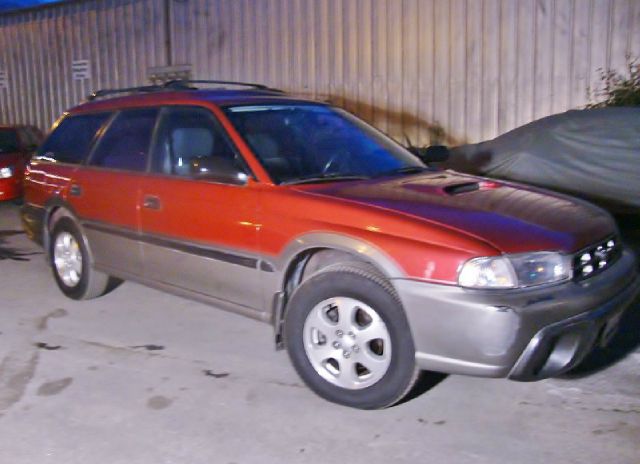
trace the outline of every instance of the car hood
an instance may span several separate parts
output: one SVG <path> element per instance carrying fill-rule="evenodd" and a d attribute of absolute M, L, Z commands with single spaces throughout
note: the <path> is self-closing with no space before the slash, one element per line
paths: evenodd
<path fill-rule="evenodd" d="M 443 171 L 434 173 L 342 183 L 320 184 L 303 189 L 314 194 L 330 197 L 409 216 L 481 239 L 504 253 L 515 253 L 546 250 L 572 253 L 616 232 L 615 223 L 607 212 L 584 201 L 534 188 L 462 174 L 451 171 Z"/>

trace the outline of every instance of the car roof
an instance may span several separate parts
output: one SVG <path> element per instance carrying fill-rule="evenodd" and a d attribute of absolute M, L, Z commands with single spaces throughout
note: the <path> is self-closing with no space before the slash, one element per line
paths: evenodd
<path fill-rule="evenodd" d="M 243 90 L 220 89 L 190 90 L 164 90 L 142 93 L 137 93 L 125 96 L 108 98 L 101 100 L 95 100 L 84 103 L 68 110 L 68 114 L 74 114 L 99 111 L 111 111 L 128 108 L 170 105 L 202 105 L 202 103 L 212 103 L 219 106 L 254 104 L 302 103 L 323 105 L 324 103 L 292 96 L 279 91 L 255 89 Z"/>

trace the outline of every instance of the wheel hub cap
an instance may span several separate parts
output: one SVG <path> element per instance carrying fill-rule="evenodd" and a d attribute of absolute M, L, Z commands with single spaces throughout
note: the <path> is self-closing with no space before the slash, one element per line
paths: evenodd
<path fill-rule="evenodd" d="M 366 388 L 378 382 L 388 370 L 391 360 L 391 342 L 388 330 L 383 320 L 375 310 L 363 302 L 356 299 L 344 297 L 336 297 L 322 301 L 311 310 L 306 319 L 303 330 L 305 353 L 312 366 L 320 376 L 334 385 L 351 390 Z"/>
<path fill-rule="evenodd" d="M 77 285 L 81 279 L 82 269 L 82 254 L 78 243 L 74 237 L 69 232 L 62 232 L 56 237 L 53 250 L 54 258 L 54 264 L 57 274 L 65 285 L 69 287 L 73 287 Z"/>

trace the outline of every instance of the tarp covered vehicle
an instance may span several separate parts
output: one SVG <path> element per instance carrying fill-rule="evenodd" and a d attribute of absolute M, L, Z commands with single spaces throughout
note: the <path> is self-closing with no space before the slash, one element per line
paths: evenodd
<path fill-rule="evenodd" d="M 617 213 L 637 213 L 640 209 L 640 108 L 604 108 L 584 110 L 574 110 L 540 119 L 485 142 L 460 146 L 452 149 L 448 166 L 456 170 L 527 183 L 575 195 L 600 204 Z"/>

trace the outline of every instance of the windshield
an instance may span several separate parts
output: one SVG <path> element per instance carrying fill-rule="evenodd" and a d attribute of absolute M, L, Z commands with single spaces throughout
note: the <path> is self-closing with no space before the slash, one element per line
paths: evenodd
<path fill-rule="evenodd" d="M 322 105 L 306 104 L 267 104 L 261 105 L 226 107 L 225 112 L 232 123 L 256 155 L 276 183 L 314 182 L 315 181 L 366 178 L 410 170 L 426 169 L 423 163 L 396 142 L 357 118 L 342 110 Z"/>
<path fill-rule="evenodd" d="M 11 129 L 0 129 L 0 153 L 14 152 L 18 151 L 18 143 L 17 134 L 15 130 Z"/>

